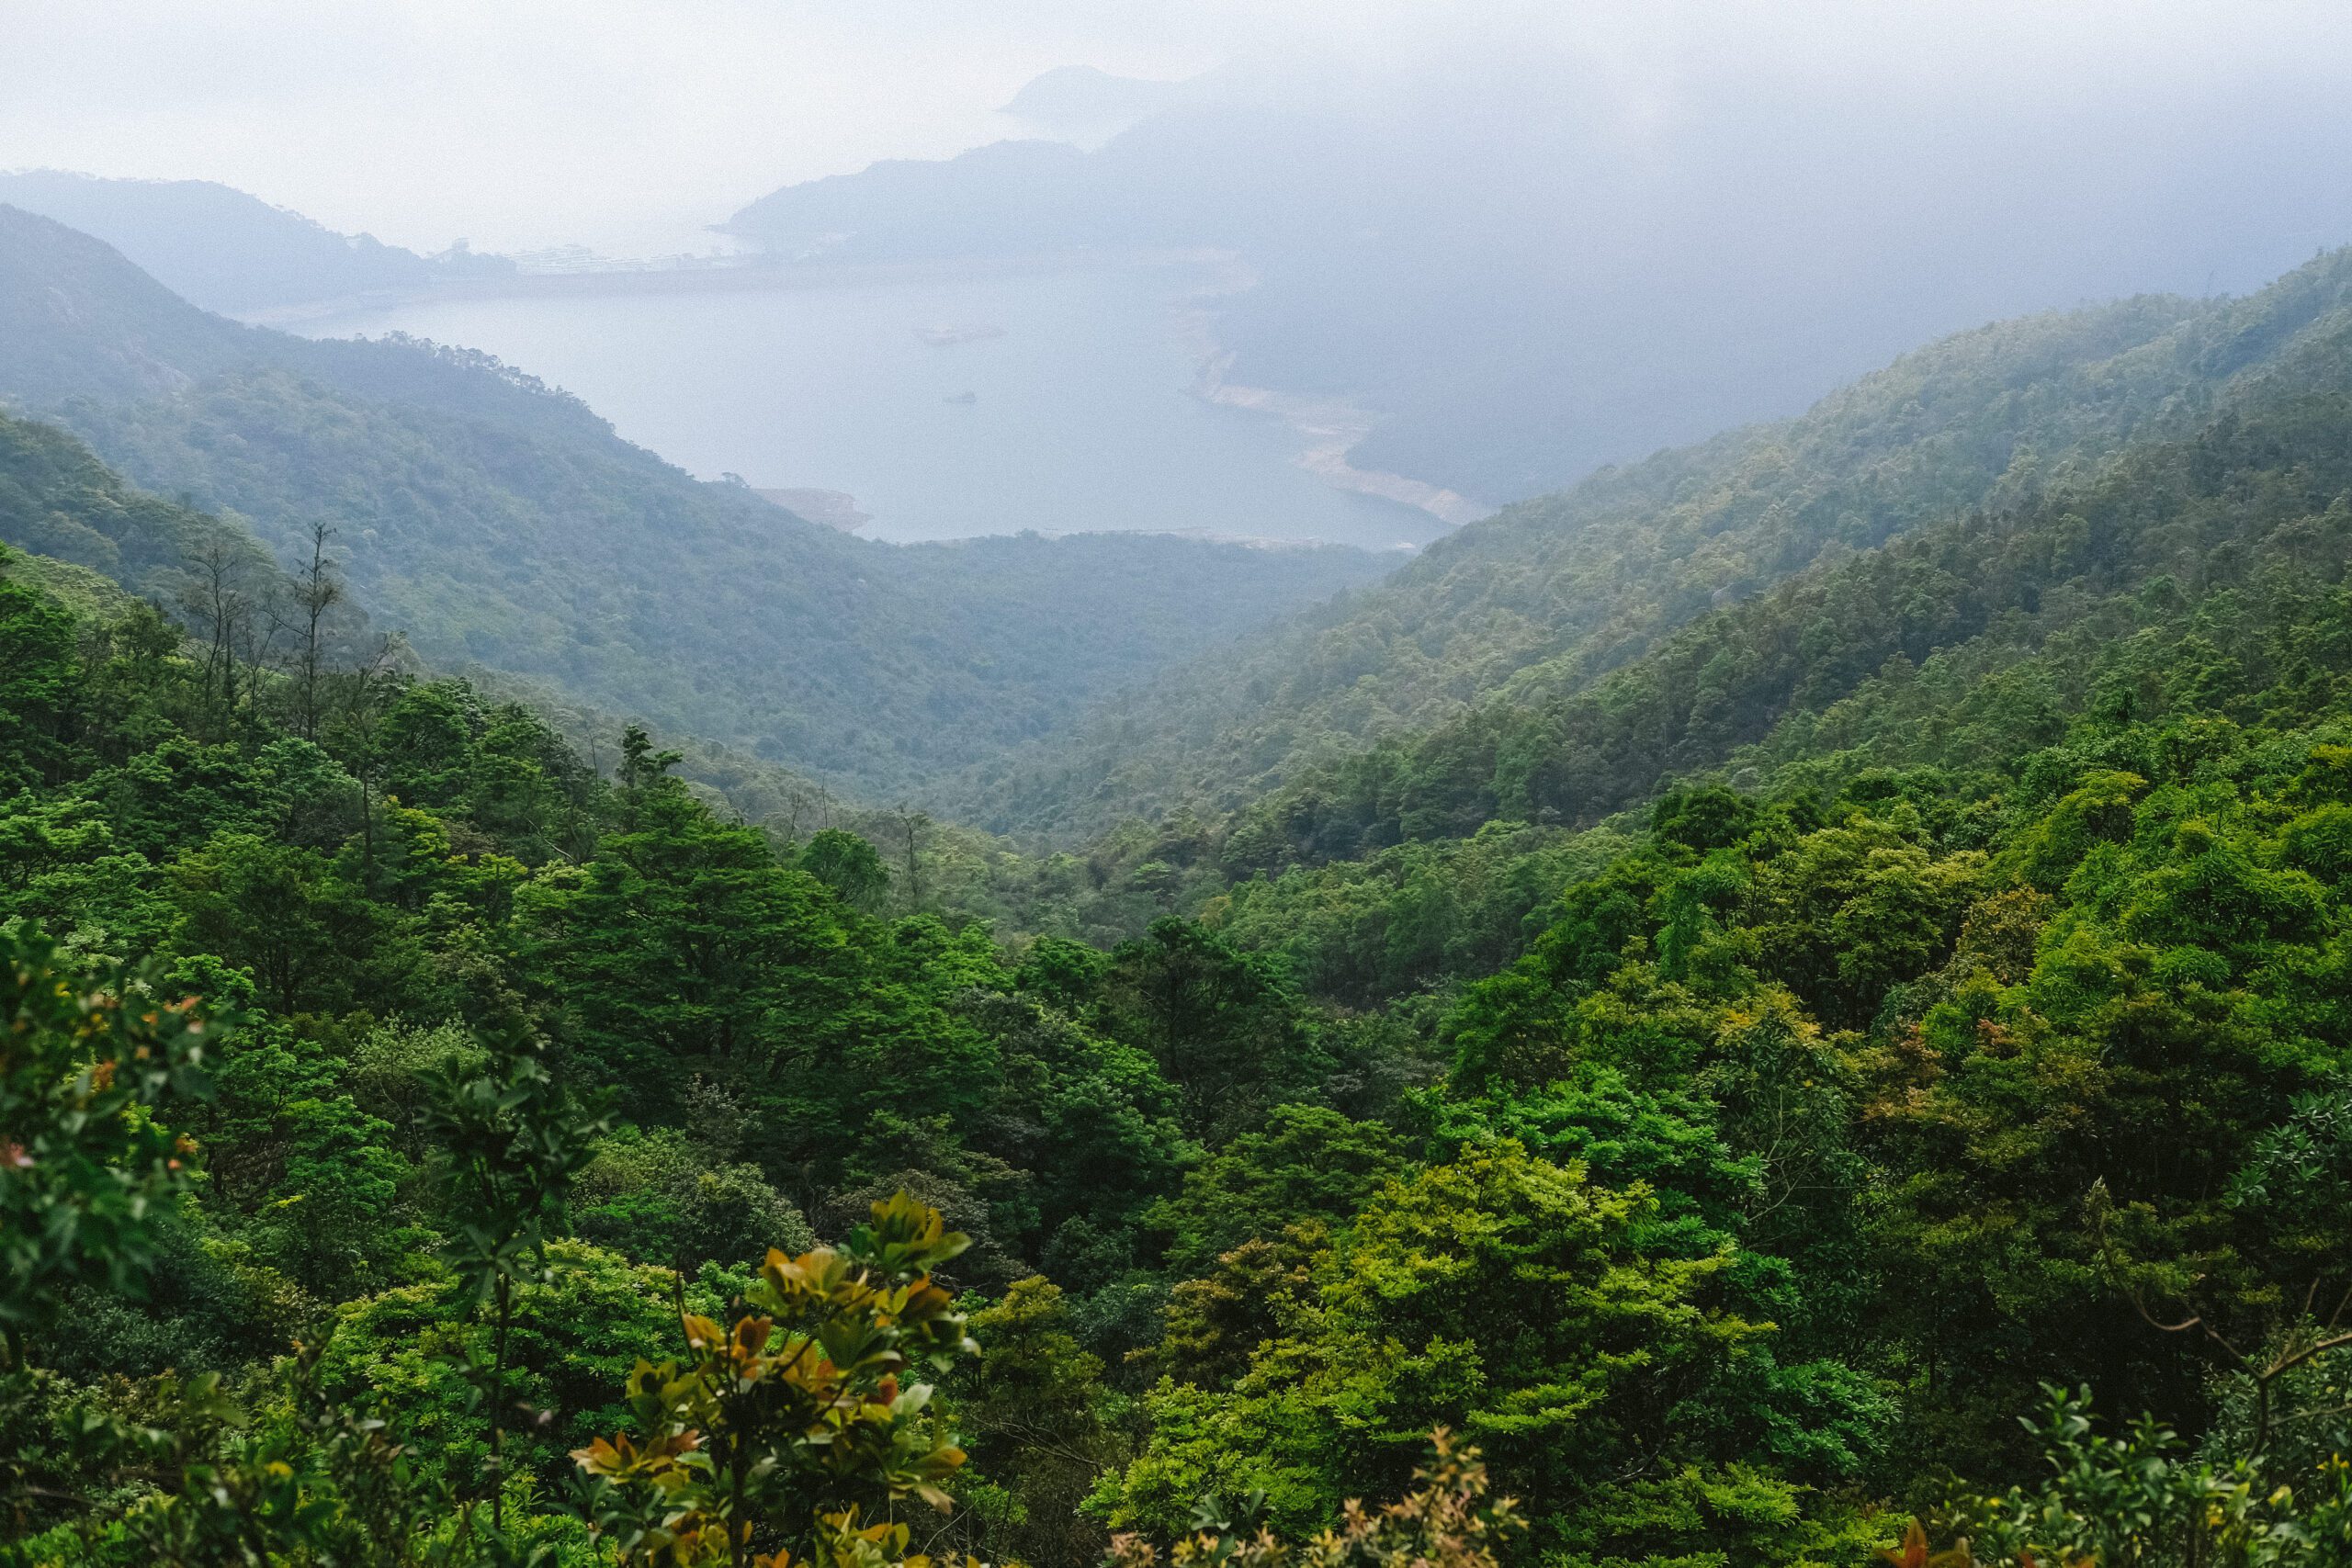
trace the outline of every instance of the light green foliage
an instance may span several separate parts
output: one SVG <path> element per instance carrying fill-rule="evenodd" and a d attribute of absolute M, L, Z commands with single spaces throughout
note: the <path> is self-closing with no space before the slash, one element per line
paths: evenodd
<path fill-rule="evenodd" d="M 1282 1540 L 1267 1529 L 1250 1533 L 1250 1519 L 1227 1517 L 1223 1511 L 1205 1504 L 1191 1532 L 1178 1540 L 1166 1559 L 1178 1568 L 1204 1563 L 1234 1563 L 1238 1568 L 1280 1568 L 1294 1562 L 1304 1568 L 1340 1568 L 1345 1564 L 1408 1562 L 1437 1568 L 1494 1568 L 1526 1527 L 1512 1498 L 1487 1501 L 1489 1480 L 1476 1448 L 1459 1445 L 1443 1428 L 1432 1433 L 1430 1459 L 1414 1472 L 1412 1491 L 1374 1511 L 1351 1501 L 1342 1524 L 1298 1545 Z M 1160 1555 L 1149 1540 L 1133 1532 L 1115 1538 L 1109 1562 L 1117 1568 L 1159 1568 Z"/>
<path fill-rule="evenodd" d="M 622 1383 L 637 1358 L 663 1355 L 677 1343 L 674 1276 L 576 1239 L 549 1241 L 543 1264 L 514 1289 L 506 1359 L 504 1416 L 514 1448 L 503 1457 L 508 1472 L 558 1482 L 566 1469 L 564 1453 L 620 1418 Z M 464 1279 L 445 1275 L 357 1298 L 338 1309 L 323 1339 L 319 1371 L 322 1390 L 334 1398 L 378 1410 L 413 1443 L 422 1470 L 455 1483 L 469 1483 L 490 1454 L 489 1411 L 478 1396 L 473 1368 L 494 1353 L 495 1321 L 481 1320 Z"/>
<path fill-rule="evenodd" d="M 1408 1168 L 1398 1140 L 1384 1125 L 1354 1122 L 1321 1107 L 1294 1105 L 1275 1107 L 1261 1130 L 1238 1135 L 1185 1178 L 1182 1192 L 1154 1208 L 1150 1223 L 1170 1234 L 1166 1258 L 1170 1269 L 1188 1275 L 1203 1272 L 1222 1254 L 1249 1240 L 1277 1238 L 1289 1224 L 1324 1220 L 1344 1224 L 1366 1199 Z"/>
<path fill-rule="evenodd" d="M 1806 1533 L 1801 1489 L 1709 1452 L 1707 1406 L 1772 1331 L 1725 1304 L 1734 1251 L 1641 1245 L 1657 1201 L 1639 1188 L 1622 1192 L 1591 1185 L 1581 1168 L 1552 1165 L 1505 1141 L 1392 1186 L 1368 1204 L 1351 1232 L 1315 1261 L 1309 1292 L 1280 1336 L 1259 1348 L 1230 1393 L 1166 1382 L 1151 1395 L 1152 1444 L 1099 1498 L 1114 1525 L 1174 1530 L 1196 1496 L 1265 1489 L 1272 1518 L 1293 1530 L 1335 1517 L 1343 1495 L 1400 1485 L 1419 1436 L 1437 1425 L 1479 1435 L 1502 1487 L 1528 1503 L 1539 1537 L 1552 1551 L 1590 1554 L 1702 1550 L 1708 1541 L 1788 1545 Z M 1657 1479 L 1614 1487 L 1607 1509 L 1553 1511 L 1644 1453 L 1663 1450 L 1672 1458 L 1649 1461 Z"/>
<path fill-rule="evenodd" d="M 816 1246 L 817 1238 L 801 1213 L 765 1181 L 756 1165 L 727 1162 L 728 1150 L 694 1141 L 678 1130 L 625 1128 L 601 1143 L 591 1164 L 580 1174 L 577 1220 L 582 1234 L 641 1260 L 669 1264 L 690 1275 L 704 1262 L 733 1264 L 775 1248 L 796 1254 Z"/>

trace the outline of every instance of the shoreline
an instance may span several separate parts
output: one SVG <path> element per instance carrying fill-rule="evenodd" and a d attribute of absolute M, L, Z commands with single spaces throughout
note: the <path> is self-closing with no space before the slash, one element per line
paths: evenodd
<path fill-rule="evenodd" d="M 1342 396 L 1294 393 L 1227 380 L 1237 355 L 1216 341 L 1213 300 L 1253 288 L 1256 279 L 1236 253 L 1191 249 L 1123 252 L 1065 251 L 978 259 L 857 263 L 761 265 L 753 263 L 513 274 L 445 280 L 424 288 L 372 292 L 248 313 L 238 318 L 247 324 L 289 331 L 331 327 L 335 320 L 425 301 L 579 298 L 686 293 L 796 291 L 1111 268 L 1182 267 L 1206 270 L 1211 279 L 1171 298 L 1176 331 L 1197 368 L 1189 392 L 1209 403 L 1278 420 L 1305 443 L 1291 462 L 1331 488 L 1419 510 L 1451 529 L 1482 520 L 1499 509 L 1453 491 L 1394 472 L 1359 468 L 1347 456 L 1376 425 L 1378 414 Z"/>
<path fill-rule="evenodd" d="M 1308 443 L 1292 461 L 1332 488 L 1411 507 L 1454 529 L 1493 515 L 1499 508 L 1442 487 L 1388 471 L 1358 468 L 1347 455 L 1373 431 L 1379 415 L 1344 396 L 1294 393 L 1227 380 L 1238 355 L 1218 343 L 1214 333 L 1215 300 L 1255 287 L 1256 278 L 1236 254 L 1222 252 L 1212 259 L 1224 276 L 1184 297 L 1179 303 L 1178 330 L 1193 353 L 1198 369 L 1191 391 L 1204 401 L 1278 419 Z"/>
<path fill-rule="evenodd" d="M 1278 418 L 1309 443 L 1292 461 L 1335 489 L 1384 500 L 1419 510 L 1455 529 L 1493 515 L 1499 509 L 1464 496 L 1456 491 L 1391 472 L 1355 467 L 1347 455 L 1373 431 L 1377 416 L 1345 399 L 1291 393 L 1225 380 L 1235 355 L 1222 349 L 1204 364 L 1193 391 L 1208 402 Z"/>

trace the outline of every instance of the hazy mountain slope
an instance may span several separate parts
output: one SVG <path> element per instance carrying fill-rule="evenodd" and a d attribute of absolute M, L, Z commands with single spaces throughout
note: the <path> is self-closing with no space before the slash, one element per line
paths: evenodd
<path fill-rule="evenodd" d="M 2157 91 L 2080 81 L 2056 94 L 1961 73 L 1924 89 L 1824 59 L 1815 76 L 1729 50 L 1664 84 L 1596 58 L 1437 51 L 1409 65 L 1219 71 L 1092 152 L 1007 143 L 932 164 L 894 163 L 768 194 L 729 222 L 782 257 L 856 260 L 1001 256 L 1078 247 L 1218 247 L 1237 254 L 1255 286 L 1216 301 L 1213 329 L 1233 383 L 1350 399 L 1379 417 L 1352 458 L 1498 503 L 1525 498 L 1733 425 L 1787 416 L 1913 344 L 1977 323 L 2134 293 L 2241 291 L 2352 233 L 2352 131 L 2319 74 L 2241 98 L 2217 76 Z"/>
<path fill-rule="evenodd" d="M 51 170 L 0 174 L 0 200 L 95 236 L 116 248 L 170 289 L 208 310 L 237 313 L 381 289 L 416 289 L 454 274 L 513 270 L 503 258 L 462 253 L 429 258 L 362 234 L 345 235 L 231 187 L 209 181 L 111 179 Z"/>
<path fill-rule="evenodd" d="M 1593 687 L 1531 705 L 1489 705 L 1418 740 L 1305 784 L 1299 796 L 1321 794 L 1319 833 L 1350 818 L 1365 842 L 1462 834 L 1494 818 L 1586 824 L 1641 801 L 1676 776 L 1703 772 L 1774 736 L 1781 761 L 1810 758 L 1838 732 L 1817 717 L 1873 682 L 1898 688 L 1930 660 L 1984 664 L 1990 645 L 2030 654 L 2052 637 L 2097 627 L 2109 602 L 2167 582 L 2148 605 L 2152 624 L 2249 581 L 2261 543 L 2274 598 L 2298 570 L 2340 559 L 2352 521 L 2340 505 L 2352 481 L 2352 397 L 2331 389 L 2297 392 L 2240 417 L 2226 416 L 2193 438 L 2140 448 L 2105 478 L 2010 514 L 1971 514 L 1802 577 L 1747 604 L 1712 615 Z M 2232 616 L 2259 643 L 2269 629 L 2256 615 Z M 2290 639 L 2271 650 L 2283 673 L 2296 653 Z M 1956 758 L 1922 734 L 1920 750 L 1940 761 Z"/>
<path fill-rule="evenodd" d="M 1220 818 L 1186 814 L 1116 835 L 1093 853 L 1101 906 L 1149 896 L 1203 915 L 1236 942 L 1281 953 L 1310 987 L 1357 1007 L 1492 971 L 1522 949 L 1564 886 L 1637 838 L 1661 790 L 1720 780 L 1751 801 L 1792 799 L 1799 815 L 1904 806 L 1969 848 L 2040 812 L 2089 766 L 2169 779 L 2226 768 L 2232 751 L 2261 751 L 2314 718 L 2341 718 L 2352 687 L 2352 324 L 2343 317 L 2300 340 L 2190 431 L 2134 444 L 2093 475 L 1995 513 L 1973 511 L 1814 569 L 1746 603 L 1710 613 L 1589 688 L 1532 704 L 1491 703 L 1450 724 L 1305 774 Z"/>
<path fill-rule="evenodd" d="M 234 520 L 214 517 L 131 489 L 79 443 L 60 430 L 0 414 L 0 544 L 102 575 L 132 592 L 168 601 L 188 581 L 190 565 L 210 552 L 265 580 L 277 572 L 274 560 L 255 537 Z"/>
<path fill-rule="evenodd" d="M 0 386 L 72 428 L 135 484 L 241 514 L 283 552 L 317 520 L 331 525 L 361 603 L 405 629 L 429 662 L 476 661 L 548 682 L 599 707 L 684 728 L 868 794 L 902 791 L 1067 723 L 1091 699 L 1385 568 L 1362 551 L 1261 551 L 1161 536 L 1023 537 L 906 550 L 818 528 L 735 487 L 702 483 L 617 437 L 585 407 L 481 357 L 413 344 L 311 343 L 219 321 L 178 301 L 102 244 L 0 208 Z"/>
<path fill-rule="evenodd" d="M 265 366 L 289 368 L 347 392 L 593 441 L 610 440 L 610 426 L 582 403 L 479 352 L 411 341 L 312 340 L 248 326 L 192 307 L 100 240 L 17 208 L 0 203 L 0 401 L 47 408 L 78 397 L 113 402 L 180 390 L 199 378 Z"/>
<path fill-rule="evenodd" d="M 1423 733 L 1483 703 L 1522 704 L 1584 686 L 1693 616 L 1765 588 L 1826 556 L 1871 546 L 1976 505 L 2008 506 L 2085 472 L 2136 435 L 2188 426 L 2241 378 L 2258 373 L 2332 321 L 2352 290 L 2352 255 L 2338 253 L 2309 265 L 2247 299 L 2203 304 L 2152 298 L 1981 328 L 1910 355 L 1789 422 L 1736 432 L 1597 477 L 1561 495 L 1525 503 L 1445 539 L 1385 581 L 1174 673 L 1060 743 L 975 775 L 965 808 L 1004 828 L 1084 829 L 1186 800 L 1227 809 L 1272 787 L 1312 761 L 1360 750 L 1381 736 Z"/>
<path fill-rule="evenodd" d="M 261 353 L 262 333 L 193 309 L 154 279 L 130 266 L 101 241 L 12 207 L 0 206 L 0 400 L 37 407 L 78 395 L 120 400 L 174 391 L 197 378 L 251 362 Z"/>
<path fill-rule="evenodd" d="M 901 260 L 1052 251 L 1091 244 L 1135 243 L 1087 197 L 1091 168 L 1080 148 L 1038 139 L 991 143 L 946 161 L 888 160 L 856 174 L 823 178 L 780 189 L 744 207 L 719 228 L 759 242 L 784 259 Z"/>

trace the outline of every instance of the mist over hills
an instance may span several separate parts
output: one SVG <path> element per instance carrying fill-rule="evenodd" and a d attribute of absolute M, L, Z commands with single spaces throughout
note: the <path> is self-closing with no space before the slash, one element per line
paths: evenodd
<path fill-rule="evenodd" d="M 112 179 L 52 170 L 0 173 L 0 200 L 104 240 L 174 292 L 208 310 L 238 314 L 379 290 L 422 288 L 443 277 L 495 276 L 514 270 L 510 261 L 458 248 L 429 257 L 367 236 L 338 234 L 313 220 L 212 181 Z"/>
<path fill-rule="evenodd" d="M 1838 384 L 1930 337 L 1992 320 L 2132 293 L 2245 290 L 2352 231 L 2352 135 L 2320 86 L 2289 82 L 2254 97 L 2217 82 L 2159 95 L 2038 92 L 2017 81 L 1952 82 L 1915 91 L 1860 76 L 1830 96 L 1784 72 L 1702 62 L 1652 97 L 1590 61 L 1439 57 L 1396 77 L 1219 73 L 1091 152 L 1019 141 L 787 187 L 745 206 L 726 226 L 785 259 L 978 258 L 1085 248 L 1216 247 L 1238 254 L 1256 285 L 1220 302 L 1216 331 L 1236 383 L 1357 399 L 1384 416 L 1354 459 L 1496 502 L 1523 498 L 1735 424 L 1794 413 Z"/>
<path fill-rule="evenodd" d="M 1979 508 L 2005 510 L 2089 476 L 2132 442 L 2185 430 L 2343 329 L 2352 253 L 2335 252 L 2243 299 L 2198 301 L 2154 296 L 1981 328 L 1917 350 L 1786 423 L 1744 428 L 1615 470 L 1457 531 L 1386 581 L 1169 674 L 1057 744 L 976 772 L 960 803 L 999 828 L 1084 831 L 1179 806 L 1230 810 L 1287 782 L 1306 792 L 1363 754 L 1494 763 L 1493 738 L 1521 712 L 1568 700 L 1643 655 L 1677 627 L 1804 572 Z M 1381 795 L 1375 761 L 1353 787 Z M 1396 831 L 1392 790 L 1380 832 Z"/>
<path fill-rule="evenodd" d="M 1105 138 L 1176 102 L 1193 86 L 1189 83 L 1115 75 L 1085 64 L 1050 69 L 1024 85 L 998 112 L 1045 134 L 1081 143 Z"/>
<path fill-rule="evenodd" d="M 73 431 L 140 487 L 243 517 L 270 547 L 290 556 L 314 521 L 330 525 L 357 598 L 439 665 L 475 662 L 547 682 L 606 710 L 654 717 L 871 796 L 907 791 L 1004 745 L 1042 737 L 1096 697 L 1173 660 L 1392 565 L 1352 549 L 1267 550 L 1160 536 L 1014 536 L 908 549 L 852 538 L 800 519 L 739 487 L 701 482 L 623 440 L 583 405 L 484 356 L 414 342 L 309 341 L 236 324 L 189 307 L 99 242 L 12 209 L 0 208 L 0 395 Z"/>

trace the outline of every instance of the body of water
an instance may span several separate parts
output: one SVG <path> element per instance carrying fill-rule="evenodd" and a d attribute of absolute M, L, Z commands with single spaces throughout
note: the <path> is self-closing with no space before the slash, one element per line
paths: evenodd
<path fill-rule="evenodd" d="M 1385 548 L 1428 542 L 1446 526 L 1418 509 L 1336 489 L 1296 465 L 1309 439 L 1274 417 L 1211 403 L 1189 390 L 1199 369 L 1182 327 L 1181 296 L 1201 280 L 1186 268 L 1140 266 L 759 288 L 631 279 L 622 288 L 564 279 L 493 297 L 438 297 L 364 308 L 301 323 L 311 336 L 374 335 L 397 331 L 485 351 L 582 397 L 628 438 L 706 479 L 734 472 L 757 488 L 846 491 L 871 519 L 865 536 L 905 542 L 1022 531 L 1175 530 Z"/>

